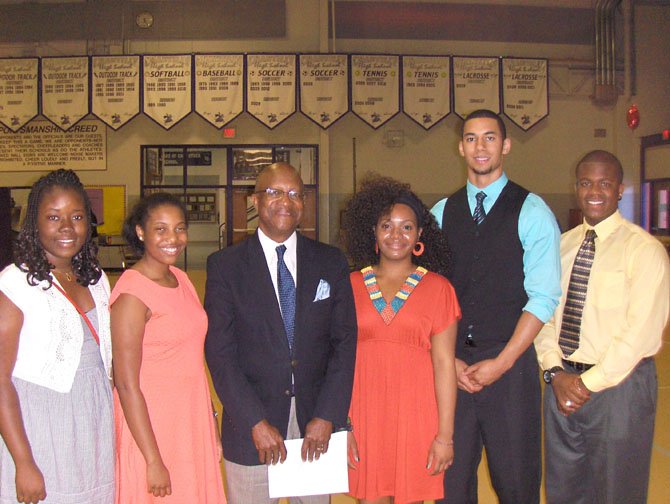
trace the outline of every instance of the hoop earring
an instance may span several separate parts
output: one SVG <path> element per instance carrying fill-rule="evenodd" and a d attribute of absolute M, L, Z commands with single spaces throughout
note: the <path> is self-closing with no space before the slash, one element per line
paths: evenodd
<path fill-rule="evenodd" d="M 415 245 L 415 246 L 412 252 L 414 256 L 420 256 L 424 253 L 425 247 L 423 242 L 418 241 Z"/>
<path fill-rule="evenodd" d="M 379 248 L 378 243 L 375 243 L 375 255 L 379 255 Z"/>

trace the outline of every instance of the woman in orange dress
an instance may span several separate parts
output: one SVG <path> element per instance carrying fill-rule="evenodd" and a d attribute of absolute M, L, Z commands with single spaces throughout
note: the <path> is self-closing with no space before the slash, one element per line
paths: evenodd
<path fill-rule="evenodd" d="M 358 321 L 358 342 L 353 394 L 350 410 L 352 432 L 349 438 L 350 494 L 365 503 L 406 503 L 443 498 L 443 474 L 453 462 L 453 434 L 456 387 L 454 351 L 457 321 L 460 317 L 460 311 L 452 285 L 442 275 L 449 265 L 449 254 L 443 235 L 428 210 L 408 186 L 388 178 L 374 178 L 366 182 L 348 204 L 344 225 L 347 247 L 357 270 L 351 276 Z"/>
<path fill-rule="evenodd" d="M 156 193 L 140 201 L 124 223 L 124 238 L 143 257 L 130 269 L 126 270 L 115 285 L 110 300 L 115 385 L 115 413 L 117 442 L 116 499 L 117 504 L 138 504 L 161 502 L 212 504 L 225 503 L 220 466 L 220 443 L 215 423 L 204 363 L 204 342 L 207 326 L 207 318 L 194 289 L 186 274 L 174 265 L 187 244 L 187 227 L 185 207 L 175 195 Z"/>

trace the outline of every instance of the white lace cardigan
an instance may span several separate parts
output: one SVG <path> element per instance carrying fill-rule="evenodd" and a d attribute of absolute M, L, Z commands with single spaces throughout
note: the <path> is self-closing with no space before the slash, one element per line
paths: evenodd
<path fill-rule="evenodd" d="M 13 376 L 51 389 L 61 393 L 68 393 L 71 389 L 79 363 L 84 335 L 81 317 L 67 298 L 54 287 L 44 290 L 47 281 L 31 287 L 27 281 L 27 274 L 13 264 L 6 267 L 0 274 L 0 290 L 23 312 L 23 319 L 16 362 L 13 372 Z M 111 378 L 111 365 L 112 357 L 111 346 L 109 301 L 110 289 L 108 280 L 104 272 L 97 284 L 88 287 L 95 303 L 98 322 L 98 334 L 100 341 L 100 352 L 107 376 Z"/>

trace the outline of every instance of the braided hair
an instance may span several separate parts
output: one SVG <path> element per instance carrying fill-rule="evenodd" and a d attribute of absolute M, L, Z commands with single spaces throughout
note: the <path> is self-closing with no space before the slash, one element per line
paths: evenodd
<path fill-rule="evenodd" d="M 418 225 L 423 229 L 420 240 L 425 246 L 425 252 L 420 256 L 412 256 L 412 261 L 417 265 L 446 276 L 451 263 L 451 256 L 444 233 L 440 230 L 434 217 L 427 208 L 410 188 L 409 184 L 400 182 L 391 178 L 373 174 L 362 182 L 360 189 L 349 201 L 345 210 L 342 226 L 344 244 L 356 270 L 379 263 L 379 257 L 375 251 L 375 228 L 380 218 L 388 214 L 394 205 L 400 203 L 410 206 L 416 215 Z"/>
<path fill-rule="evenodd" d="M 43 176 L 33 184 L 29 195 L 25 219 L 21 230 L 15 244 L 14 255 L 14 264 L 22 271 L 28 273 L 27 278 L 28 283 L 33 286 L 43 281 L 48 282 L 47 290 L 53 284 L 50 271 L 56 267 L 48 261 L 45 251 L 40 240 L 38 228 L 39 208 L 44 196 L 57 187 L 74 191 L 81 197 L 84 204 L 85 218 L 90 225 L 91 206 L 89 198 L 79 178 L 73 170 L 58 169 Z M 97 246 L 91 238 L 91 229 L 89 224 L 85 243 L 72 259 L 72 267 L 79 284 L 86 287 L 97 283 L 102 273 L 97 257 Z"/>

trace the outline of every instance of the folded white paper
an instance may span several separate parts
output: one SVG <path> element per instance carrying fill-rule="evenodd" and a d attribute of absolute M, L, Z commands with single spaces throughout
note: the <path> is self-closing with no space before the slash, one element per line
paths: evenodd
<path fill-rule="evenodd" d="M 319 460 L 302 462 L 301 453 L 303 439 L 286 440 L 287 457 L 284 463 L 268 466 L 269 498 L 275 498 L 342 493 L 349 492 L 347 464 L 347 431 L 332 434 L 327 453 L 320 456 Z"/>

